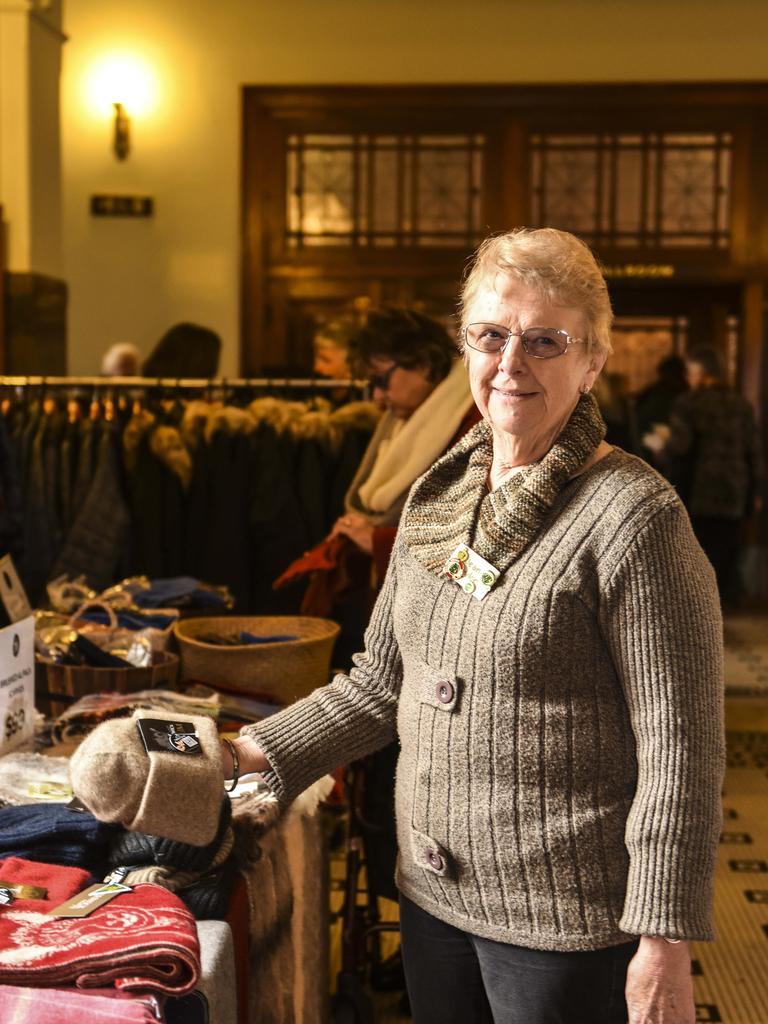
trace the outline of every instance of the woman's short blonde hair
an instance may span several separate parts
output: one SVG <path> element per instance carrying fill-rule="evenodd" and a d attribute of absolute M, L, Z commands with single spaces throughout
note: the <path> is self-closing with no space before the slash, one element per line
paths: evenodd
<path fill-rule="evenodd" d="M 462 326 L 466 325 L 467 310 L 483 286 L 492 286 L 498 273 L 511 276 L 527 287 L 537 289 L 545 299 L 552 304 L 581 310 L 584 318 L 584 339 L 589 353 L 611 354 L 611 340 L 612 310 L 606 282 L 596 258 L 587 245 L 573 234 L 552 228 L 531 229 L 517 228 L 503 234 L 489 237 L 479 247 L 467 272 L 462 288 L 459 310 Z"/>

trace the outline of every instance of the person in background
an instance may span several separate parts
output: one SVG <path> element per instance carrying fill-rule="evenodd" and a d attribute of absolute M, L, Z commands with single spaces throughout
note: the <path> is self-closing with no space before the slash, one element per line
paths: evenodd
<path fill-rule="evenodd" d="M 213 330 L 193 323 L 183 322 L 172 326 L 161 338 L 142 366 L 142 376 L 157 378 L 182 378 L 213 379 L 217 374 L 221 348 L 221 338 Z"/>
<path fill-rule="evenodd" d="M 725 604 L 734 597 L 733 588 L 744 520 L 759 509 L 762 498 L 762 463 L 754 413 L 751 404 L 726 384 L 718 352 L 712 348 L 703 346 L 692 349 L 684 358 L 689 391 L 679 396 L 672 405 L 668 437 L 661 453 L 670 477 L 677 487 L 689 511 L 695 533 L 715 570 L 721 599 Z"/>
<path fill-rule="evenodd" d="M 644 439 L 646 435 L 654 432 L 657 425 L 668 426 L 672 407 L 677 397 L 688 389 L 684 360 L 678 356 L 674 355 L 661 360 L 656 367 L 656 380 L 636 395 L 635 402 L 635 414 L 637 433 L 640 443 L 639 454 L 664 473 L 664 463 L 659 458 L 655 447 L 647 446 Z"/>
<path fill-rule="evenodd" d="M 628 381 L 626 375 L 619 373 L 609 373 L 605 372 L 595 381 L 594 394 L 607 427 L 606 441 L 633 453 L 637 448 L 635 427 L 634 408 L 628 392 Z"/>
<path fill-rule="evenodd" d="M 472 393 L 483 420 L 415 482 L 403 510 L 389 569 L 354 668 L 285 710 L 243 730 L 235 742 L 241 772 L 259 771 L 282 805 L 288 805 L 315 778 L 400 737 L 396 790 L 401 939 L 414 1024 L 650 1024 L 693 1024 L 695 1019 L 689 941 L 713 939 L 712 889 L 720 829 L 724 755 L 721 622 L 715 579 L 676 492 L 643 461 L 604 442 L 605 426 L 591 391 L 610 350 L 611 307 L 604 278 L 588 246 L 564 231 L 519 229 L 487 240 L 479 249 L 462 290 L 461 333 Z M 399 384 L 427 387 L 429 376 L 398 378 L 394 352 L 373 361 L 381 392 L 387 384 L 393 409 L 406 410 Z M 230 750 L 225 751 L 225 773 L 233 770 Z"/>
<path fill-rule="evenodd" d="M 370 312 L 365 323 L 349 339 L 349 361 L 361 376 L 369 380 L 374 400 L 384 412 L 345 499 L 346 510 L 333 527 L 332 533 L 349 537 L 360 549 L 373 557 L 377 578 L 383 581 L 405 499 L 412 483 L 479 420 L 455 341 L 440 323 L 419 311 L 396 308 L 384 308 Z"/>
<path fill-rule="evenodd" d="M 138 376 L 139 372 L 140 353 L 135 345 L 127 343 L 116 343 L 107 350 L 102 359 L 100 372 L 102 376 L 129 377 Z"/>
<path fill-rule="evenodd" d="M 341 317 L 322 324 L 316 331 L 313 342 L 314 358 L 313 368 L 316 375 L 327 379 L 352 380 L 352 372 L 348 360 L 349 343 L 359 329 L 359 322 L 351 317 Z"/>

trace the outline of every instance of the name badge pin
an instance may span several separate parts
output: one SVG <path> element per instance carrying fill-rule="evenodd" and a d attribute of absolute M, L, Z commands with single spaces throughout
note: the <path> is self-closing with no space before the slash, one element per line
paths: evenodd
<path fill-rule="evenodd" d="M 459 545 L 453 552 L 445 565 L 443 574 L 458 584 L 464 591 L 481 601 L 497 583 L 500 573 L 497 569 L 466 545 Z"/>

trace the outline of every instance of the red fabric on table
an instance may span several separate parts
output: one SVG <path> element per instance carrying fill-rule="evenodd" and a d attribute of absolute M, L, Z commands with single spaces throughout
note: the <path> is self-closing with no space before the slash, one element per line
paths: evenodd
<path fill-rule="evenodd" d="M 15 900 L 12 906 L 16 908 L 23 905 L 39 909 L 44 912 L 62 903 L 92 883 L 93 879 L 89 872 L 79 868 L 59 866 L 31 861 L 17 857 L 8 857 L 0 860 L 0 883 L 13 883 L 40 887 L 47 890 L 47 895 L 41 900 Z M 0 916 L 6 912 L 2 911 Z"/>
<path fill-rule="evenodd" d="M 237 1014 L 238 1024 L 248 1024 L 250 995 L 249 991 L 250 977 L 249 950 L 249 902 L 248 889 L 243 875 L 238 873 L 230 898 L 229 909 L 225 920 L 232 930 L 237 994 Z"/>
<path fill-rule="evenodd" d="M 370 575 L 370 557 L 363 552 L 346 536 L 339 534 L 326 539 L 292 563 L 273 584 L 273 589 L 279 589 L 293 582 L 309 577 L 310 581 L 301 604 L 301 614 L 326 617 L 331 615 L 336 600 L 353 589 L 367 586 Z"/>
<path fill-rule="evenodd" d="M 273 589 L 279 589 L 292 583 L 303 579 L 315 571 L 328 571 L 334 569 L 338 566 L 340 556 L 344 548 L 350 542 L 342 535 L 338 534 L 334 537 L 325 539 L 291 563 L 288 567 L 273 583 Z"/>
<path fill-rule="evenodd" d="M 100 990 L 85 992 L 75 989 L 54 989 L 24 988 L 13 986 L 0 986 L 0 1021 L 15 1024 L 157 1024 L 158 1018 L 148 1001 L 142 1001 L 140 995 L 122 993 L 111 990 Z"/>
<path fill-rule="evenodd" d="M 48 911 L 79 891 L 91 877 L 78 869 L 41 864 L 16 858 L 0 860 L 1 878 L 23 884 L 41 884 L 50 891 L 47 900 L 18 899 L 0 911 L 0 984 L 53 987 L 73 983 L 80 989 L 113 985 L 120 990 L 139 990 L 181 996 L 195 988 L 200 972 L 200 953 L 194 917 L 178 897 L 158 885 L 142 884 L 118 896 L 84 918 L 61 918 L 49 916 Z"/>
<path fill-rule="evenodd" d="M 382 585 L 386 574 L 397 534 L 397 526 L 391 527 L 375 527 L 373 533 L 373 545 L 372 556 L 375 568 L 376 580 L 378 588 Z"/>

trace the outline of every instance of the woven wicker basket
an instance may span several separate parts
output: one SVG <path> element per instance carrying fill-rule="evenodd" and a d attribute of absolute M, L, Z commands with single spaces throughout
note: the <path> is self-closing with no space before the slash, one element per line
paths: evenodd
<path fill-rule="evenodd" d="M 161 688 L 173 688 L 178 676 L 179 660 L 177 655 L 167 652 L 156 652 L 152 666 L 144 668 L 110 668 L 60 665 L 38 661 L 36 667 L 36 705 L 46 714 L 56 716 L 64 712 L 71 704 L 73 700 L 86 695 L 104 692 L 131 693 L 146 689 Z M 69 699 L 57 700 L 57 694 Z"/>
<path fill-rule="evenodd" d="M 327 682 L 333 645 L 340 628 L 335 622 L 321 618 L 294 616 L 250 616 L 246 617 L 213 617 L 184 619 L 174 624 L 174 632 L 180 649 L 182 678 L 273 696 L 288 704 Z M 223 646 L 198 640 L 197 636 L 214 634 L 224 637 L 236 637 L 243 631 L 259 636 L 281 635 L 296 636 L 296 640 L 261 644 Z"/>

